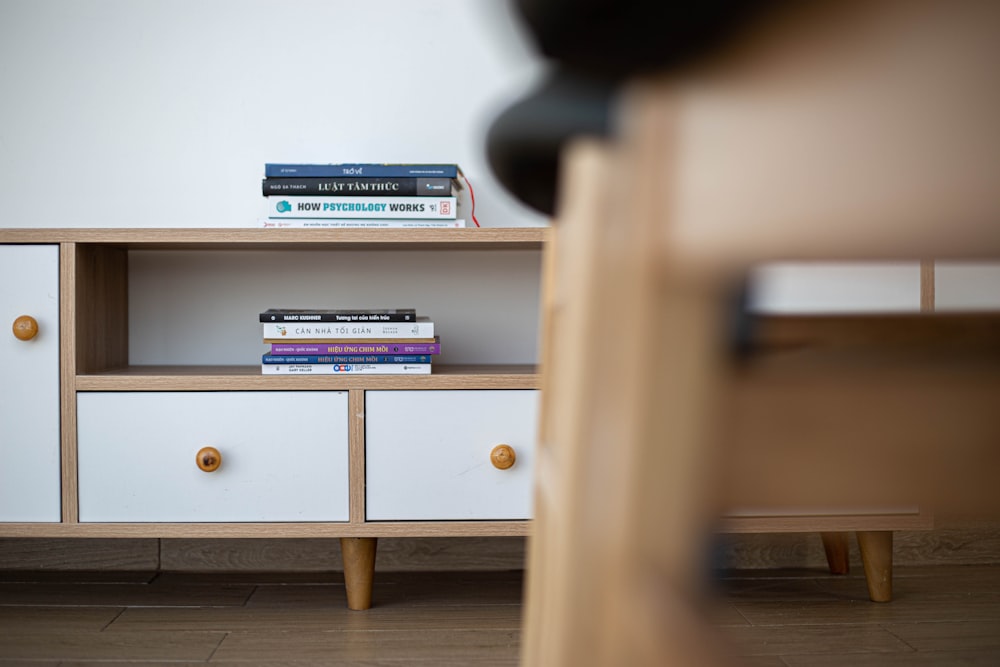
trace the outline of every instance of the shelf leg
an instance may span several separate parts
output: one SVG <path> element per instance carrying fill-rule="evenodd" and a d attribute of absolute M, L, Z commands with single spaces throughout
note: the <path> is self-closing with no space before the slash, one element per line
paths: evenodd
<path fill-rule="evenodd" d="M 892 555 L 893 535 L 892 531 L 857 531 L 857 537 L 869 592 L 870 598 L 873 602 L 889 602 L 892 598 Z"/>
<path fill-rule="evenodd" d="M 372 605 L 372 594 L 377 543 L 377 538 L 340 538 L 341 546 L 348 608 L 352 610 L 368 610 Z"/>
<path fill-rule="evenodd" d="M 820 534 L 831 574 L 838 575 L 844 575 L 848 574 L 850 569 L 849 548 L 849 540 L 848 533 L 844 532 L 824 532 Z"/>

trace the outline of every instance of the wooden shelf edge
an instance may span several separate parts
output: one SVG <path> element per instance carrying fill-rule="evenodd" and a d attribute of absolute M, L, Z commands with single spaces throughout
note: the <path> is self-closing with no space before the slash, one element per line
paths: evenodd
<path fill-rule="evenodd" d="M 533 522 L 529 520 L 486 520 L 482 521 L 451 521 L 271 523 L 0 523 L 0 537 L 93 538 L 327 538 L 352 537 L 480 537 L 531 536 Z M 933 528 L 933 516 L 927 512 L 909 514 L 723 517 L 716 525 L 716 533 L 761 533 L 890 530 L 928 530 Z"/>
<path fill-rule="evenodd" d="M 315 248 L 343 246 L 348 247 L 396 248 L 417 247 L 467 247 L 471 249 L 540 249 L 549 233 L 547 227 L 490 227 L 457 229 L 292 229 L 228 228 L 48 228 L 0 229 L 0 243 L 67 243 L 124 245 L 135 248 L 223 248 L 227 247 L 254 248 L 310 247 Z"/>
<path fill-rule="evenodd" d="M 877 531 L 928 530 L 933 528 L 933 515 L 925 511 L 920 512 L 893 514 L 792 515 L 752 516 L 725 516 L 716 524 L 716 533 L 790 533 Z"/>
<path fill-rule="evenodd" d="M 430 375 L 356 375 L 334 376 L 262 376 L 257 366 L 211 367 L 186 366 L 168 367 L 132 367 L 97 373 L 80 374 L 75 377 L 76 391 L 270 391 L 302 390 L 309 391 L 344 391 L 352 389 L 402 389 L 534 389 L 540 387 L 540 375 L 534 365 L 492 365 L 488 366 L 443 366 Z"/>
<path fill-rule="evenodd" d="M 446 521 L 342 523 L 121 523 L 12 523 L 0 524 L 0 537 L 91 538 L 323 538 L 358 537 L 481 537 L 526 536 L 531 533 L 531 521 Z"/>

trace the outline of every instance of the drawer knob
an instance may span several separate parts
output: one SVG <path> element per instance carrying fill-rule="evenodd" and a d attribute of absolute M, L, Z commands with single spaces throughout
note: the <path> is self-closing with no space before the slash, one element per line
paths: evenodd
<path fill-rule="evenodd" d="M 221 466 L 222 460 L 221 454 L 215 447 L 204 447 L 196 454 L 196 461 L 199 469 L 205 472 L 213 472 Z"/>
<path fill-rule="evenodd" d="M 16 318 L 13 323 L 12 328 L 14 336 L 20 340 L 25 341 L 30 340 L 36 336 L 39 328 L 36 319 L 28 315 L 23 315 Z"/>
<path fill-rule="evenodd" d="M 511 468 L 516 463 L 516 455 L 513 448 L 506 444 L 501 444 L 494 447 L 491 452 L 490 457 L 491 463 L 498 469 L 503 470 Z"/>

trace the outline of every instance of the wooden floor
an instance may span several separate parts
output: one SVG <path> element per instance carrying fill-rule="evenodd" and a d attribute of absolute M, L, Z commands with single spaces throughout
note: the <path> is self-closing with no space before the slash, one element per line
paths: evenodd
<path fill-rule="evenodd" d="M 519 649 L 522 576 L 520 572 L 378 573 L 372 611 L 347 612 L 340 574 L 57 573 L 41 572 L 0 572 L 0 665 L 176 665 L 208 662 L 253 665 L 516 665 Z M 868 603 L 861 573 L 836 578 L 820 570 L 724 572 L 717 576 L 709 616 L 723 638 L 747 664 L 768 666 L 869 665 L 1000 665 L 1000 566 L 937 566 L 896 568 L 894 603 Z"/>

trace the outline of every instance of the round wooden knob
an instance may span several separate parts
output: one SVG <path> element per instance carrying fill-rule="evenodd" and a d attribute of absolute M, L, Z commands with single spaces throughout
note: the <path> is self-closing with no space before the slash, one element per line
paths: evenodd
<path fill-rule="evenodd" d="M 196 454 L 196 461 L 199 468 L 205 472 L 213 472 L 221 466 L 222 460 L 222 455 L 215 447 L 204 447 Z"/>
<path fill-rule="evenodd" d="M 511 468 L 516 463 L 516 455 L 513 448 L 506 444 L 501 444 L 494 447 L 491 452 L 490 457 L 491 463 L 498 469 L 503 470 Z"/>
<path fill-rule="evenodd" d="M 37 321 L 32 317 L 28 315 L 23 315 L 16 318 L 13 323 L 12 328 L 14 336 L 20 340 L 25 341 L 30 340 L 36 336 L 39 329 Z"/>

